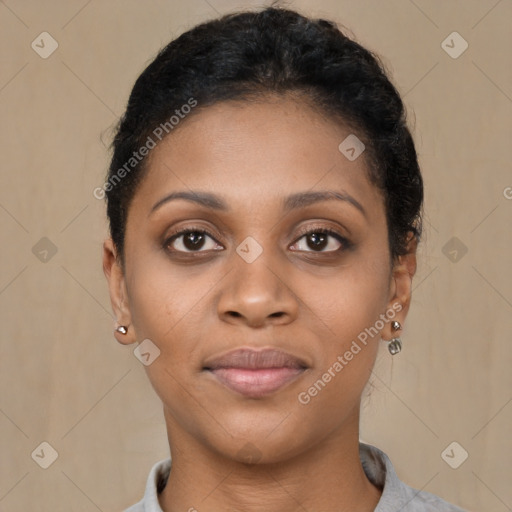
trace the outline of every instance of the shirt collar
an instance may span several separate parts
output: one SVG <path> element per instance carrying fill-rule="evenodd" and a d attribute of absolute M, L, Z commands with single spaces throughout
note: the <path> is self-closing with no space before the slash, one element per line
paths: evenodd
<path fill-rule="evenodd" d="M 402 482 L 398 477 L 388 456 L 379 449 L 371 445 L 359 442 L 359 452 L 363 469 L 369 480 L 383 492 L 374 512 L 391 512 L 411 510 L 426 510 L 423 508 L 415 508 L 414 500 L 434 504 L 447 503 L 435 496 L 413 489 Z M 163 512 L 158 499 L 158 495 L 165 487 L 171 468 L 171 459 L 167 458 L 156 463 L 150 470 L 143 500 L 133 507 L 124 512 Z M 453 505 L 449 510 L 465 512 Z"/>

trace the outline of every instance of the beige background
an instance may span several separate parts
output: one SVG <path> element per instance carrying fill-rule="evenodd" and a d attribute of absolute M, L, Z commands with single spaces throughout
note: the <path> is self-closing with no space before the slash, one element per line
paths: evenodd
<path fill-rule="evenodd" d="M 0 298 L 1 342 L 0 373 L 0 510 L 5 512 L 48 511 L 119 511 L 141 498 L 150 466 L 169 455 L 161 407 L 131 346 L 117 345 L 112 333 L 114 323 L 101 264 L 101 244 L 106 232 L 103 202 L 93 198 L 92 189 L 101 185 L 108 163 L 111 128 L 121 114 L 134 81 L 164 43 L 198 22 L 253 3 L 222 0 L 163 1 L 9 0 L 0 3 L 1 235 Z M 287 4 L 308 14 L 336 19 L 383 58 L 407 104 L 426 184 L 425 239 L 421 249 L 412 310 L 403 335 L 404 351 L 392 361 L 384 346 L 374 371 L 372 393 L 364 401 L 361 437 L 388 452 L 402 480 L 473 511 L 500 512 L 512 509 L 510 425 L 512 414 L 510 334 L 512 330 L 512 178 L 510 152 L 512 108 L 511 1 L 305 0 Z M 444 51 L 440 43 L 455 30 L 470 44 L 467 50 L 455 60 Z M 440 454 L 455 440 L 470 454 L 458 470 L 449 467 Z M 30 45 L 46 30 L 60 45 L 48 59 L 42 59 Z M 49 469 L 42 469 L 30 455 L 45 440 L 59 453 Z M 49 241 L 38 242 L 46 236 L 58 251 L 45 253 Z M 462 450 L 456 447 L 452 458 L 457 461 Z M 455 236 L 463 246 L 452 246 Z"/>

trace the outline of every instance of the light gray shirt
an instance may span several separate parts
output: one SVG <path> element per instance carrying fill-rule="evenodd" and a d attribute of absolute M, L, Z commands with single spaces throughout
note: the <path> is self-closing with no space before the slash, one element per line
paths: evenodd
<path fill-rule="evenodd" d="M 382 494 L 374 512 L 467 512 L 462 509 L 449 503 L 430 493 L 417 490 L 403 483 L 397 476 L 390 460 L 385 453 L 373 446 L 361 442 L 359 448 L 362 465 L 367 477 L 373 484 L 382 489 Z M 158 500 L 158 495 L 165 487 L 171 468 L 171 459 L 167 458 L 156 463 L 150 471 L 143 499 L 136 504 L 128 508 L 123 512 L 163 512 Z"/>

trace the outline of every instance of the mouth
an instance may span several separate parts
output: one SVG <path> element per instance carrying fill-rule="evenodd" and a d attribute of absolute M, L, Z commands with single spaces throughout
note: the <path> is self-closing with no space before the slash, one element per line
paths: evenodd
<path fill-rule="evenodd" d="M 266 349 L 257 351 L 252 349 L 238 349 L 206 362 L 203 370 L 208 372 L 220 383 L 235 392 L 251 398 L 260 398 L 270 395 L 296 379 L 307 369 L 306 363 L 300 359 L 288 353 L 273 349 Z"/>

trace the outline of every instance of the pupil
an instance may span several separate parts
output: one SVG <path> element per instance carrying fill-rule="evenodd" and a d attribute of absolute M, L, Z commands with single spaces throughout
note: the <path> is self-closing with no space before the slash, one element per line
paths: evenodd
<path fill-rule="evenodd" d="M 204 236 L 202 233 L 198 232 L 191 232 L 187 234 L 187 235 L 184 239 L 184 244 L 187 249 L 193 249 L 191 250 L 197 249 L 201 247 L 203 242 L 204 242 Z"/>
<path fill-rule="evenodd" d="M 204 235 L 199 232 L 189 232 L 187 236 L 184 239 L 184 244 L 187 248 L 192 250 L 200 248 L 204 242 Z M 323 233 L 313 233 L 309 235 L 308 243 L 311 248 L 316 249 L 320 249 L 324 248 L 326 244 L 327 236 Z"/>
<path fill-rule="evenodd" d="M 322 233 L 312 233 L 309 237 L 309 241 L 312 241 L 314 245 L 310 245 L 310 248 L 317 249 L 321 248 L 320 249 L 324 248 L 326 244 L 325 243 L 327 238 L 326 234 Z"/>

